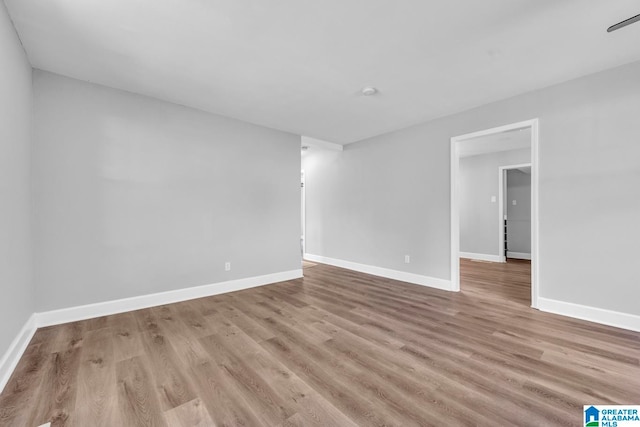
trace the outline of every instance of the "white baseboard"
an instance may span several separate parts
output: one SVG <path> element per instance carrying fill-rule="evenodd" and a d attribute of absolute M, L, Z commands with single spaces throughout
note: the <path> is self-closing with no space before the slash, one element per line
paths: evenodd
<path fill-rule="evenodd" d="M 35 314 L 32 314 L 15 338 L 5 353 L 0 360 L 0 394 L 8 382 L 14 370 L 32 338 L 36 330 Z"/>
<path fill-rule="evenodd" d="M 98 303 L 32 314 L 0 360 L 0 394 L 5 387 L 31 339 L 38 328 L 109 315 L 161 305 L 230 292 L 291 280 L 303 277 L 302 269 L 222 282 L 200 286 Z"/>
<path fill-rule="evenodd" d="M 450 291 L 452 291 L 451 280 L 437 278 L 406 272 L 379 267 L 321 256 L 310 254 L 304 254 L 304 259 L 315 262 L 322 263 L 347 269 L 387 278 L 410 283 Z"/>
<path fill-rule="evenodd" d="M 531 260 L 531 254 L 529 253 L 524 253 L 508 251 L 507 254 L 507 258 L 521 259 L 526 260 Z"/>
<path fill-rule="evenodd" d="M 483 261 L 496 262 L 503 262 L 500 256 L 498 255 L 494 255 L 474 253 L 464 252 L 459 252 L 459 257 L 462 258 L 477 260 Z"/>
<path fill-rule="evenodd" d="M 122 299 L 91 304 L 44 312 L 35 313 L 35 323 L 37 327 L 41 327 L 54 325 L 120 313 L 193 299 L 241 290 L 299 278 L 303 277 L 302 269 L 283 272 L 253 277 L 182 289 Z"/>
<path fill-rule="evenodd" d="M 548 312 L 607 325 L 640 332 L 640 316 L 631 314 L 618 312 L 594 307 L 581 305 L 562 301 L 539 297 L 538 300 L 538 309 L 542 311 Z"/>

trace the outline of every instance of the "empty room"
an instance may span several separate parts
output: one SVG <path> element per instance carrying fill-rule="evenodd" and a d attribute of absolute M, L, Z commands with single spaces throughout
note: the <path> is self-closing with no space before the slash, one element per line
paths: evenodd
<path fill-rule="evenodd" d="M 640 426 L 640 271 L 636 265 L 640 232 L 640 3 L 569 0 L 331 1 L 1 0 L 0 5 L 0 426 Z"/>

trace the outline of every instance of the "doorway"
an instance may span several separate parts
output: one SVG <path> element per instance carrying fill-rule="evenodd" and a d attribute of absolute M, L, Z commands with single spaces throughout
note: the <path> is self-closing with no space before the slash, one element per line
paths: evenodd
<path fill-rule="evenodd" d="M 463 153 L 463 147 L 467 147 L 473 150 L 482 149 L 482 142 L 487 140 L 487 137 L 503 135 L 509 132 L 527 130 L 529 136 L 531 187 L 531 229 L 530 233 L 531 247 L 531 307 L 538 308 L 539 269 L 538 238 L 538 148 L 539 139 L 538 119 L 520 122 L 472 133 L 462 135 L 451 138 L 451 290 L 460 292 L 460 172 L 460 160 Z M 504 231 L 498 241 L 494 240 L 504 251 Z M 499 224 L 504 224 L 503 214 L 499 214 Z"/>
<path fill-rule="evenodd" d="M 503 166 L 499 166 L 499 198 L 499 215 L 498 219 L 499 225 L 499 262 L 506 262 L 507 258 L 531 260 L 531 162 L 522 164 Z"/>

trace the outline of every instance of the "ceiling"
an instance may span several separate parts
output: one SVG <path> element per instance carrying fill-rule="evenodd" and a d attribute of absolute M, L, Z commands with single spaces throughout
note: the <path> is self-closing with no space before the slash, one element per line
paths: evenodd
<path fill-rule="evenodd" d="M 640 12 L 638 0 L 449 0 L 445 2 L 418 0 L 326 0 L 322 1 L 276 0 L 4 0 L 33 66 L 60 74 L 150 96 L 242 120 L 335 143 L 348 143 L 640 59 L 640 23 L 609 34 L 605 28 Z M 380 89 L 376 96 L 364 97 L 358 91 L 368 84 Z"/>
<path fill-rule="evenodd" d="M 531 148 L 531 130 L 528 126 L 527 128 L 519 129 L 493 134 L 478 137 L 461 141 L 457 143 L 459 158 L 481 155 L 490 153 L 528 148 Z"/>

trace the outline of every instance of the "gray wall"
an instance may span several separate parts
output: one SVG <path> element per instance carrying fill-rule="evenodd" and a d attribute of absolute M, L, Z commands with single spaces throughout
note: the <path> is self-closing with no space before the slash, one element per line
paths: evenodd
<path fill-rule="evenodd" d="M 33 154 L 35 215 L 34 219 L 37 310 L 42 311 L 291 270 L 300 269 L 300 137 L 160 101 L 39 71 L 34 71 L 35 125 Z M 225 272 L 223 263 L 229 260 L 233 270 Z"/>
<path fill-rule="evenodd" d="M 32 272 L 30 238 L 30 141 L 32 109 L 32 70 L 6 11 L 4 3 L 0 1 L 0 186 L 0 359 L 34 310 L 32 280 Z"/>
<path fill-rule="evenodd" d="M 403 133 L 407 137 L 393 147 L 383 139 L 375 139 L 362 143 L 348 144 L 342 152 L 309 149 L 303 158 L 306 184 L 306 253 L 442 278 L 446 278 L 449 272 L 447 248 L 432 243 L 449 240 L 449 189 L 441 179 L 424 179 L 429 175 L 441 176 L 448 173 L 448 165 L 443 162 L 428 162 L 424 159 L 435 158 L 448 159 L 449 146 L 445 145 L 421 144 L 422 135 L 413 127 Z M 419 155 L 411 155 L 409 147 L 421 147 Z M 404 264 L 404 255 L 411 255 L 411 264 Z"/>
<path fill-rule="evenodd" d="M 499 256 L 499 205 L 498 200 L 499 182 L 498 167 L 526 163 L 530 162 L 530 149 L 519 149 L 485 154 L 461 158 L 459 163 L 460 225 L 460 252 Z M 491 196 L 496 196 L 496 202 L 491 202 Z"/>
<path fill-rule="evenodd" d="M 507 185 L 505 203 L 507 218 L 507 232 L 508 250 L 507 257 L 513 252 L 527 254 L 531 254 L 531 174 L 524 173 L 519 170 L 507 170 Z M 516 202 L 515 206 L 513 203 L 514 199 Z"/>
<path fill-rule="evenodd" d="M 640 290 L 635 260 L 640 233 L 637 220 L 640 216 L 640 149 L 637 118 L 640 107 L 640 63 L 634 63 L 409 128 L 348 145 L 342 153 L 310 153 L 304 162 L 307 182 L 308 253 L 449 279 L 450 248 L 450 137 L 533 118 L 540 118 L 540 293 L 543 297 L 640 315 Z M 402 257 L 407 253 L 412 254 L 412 264 L 404 264 Z"/>

